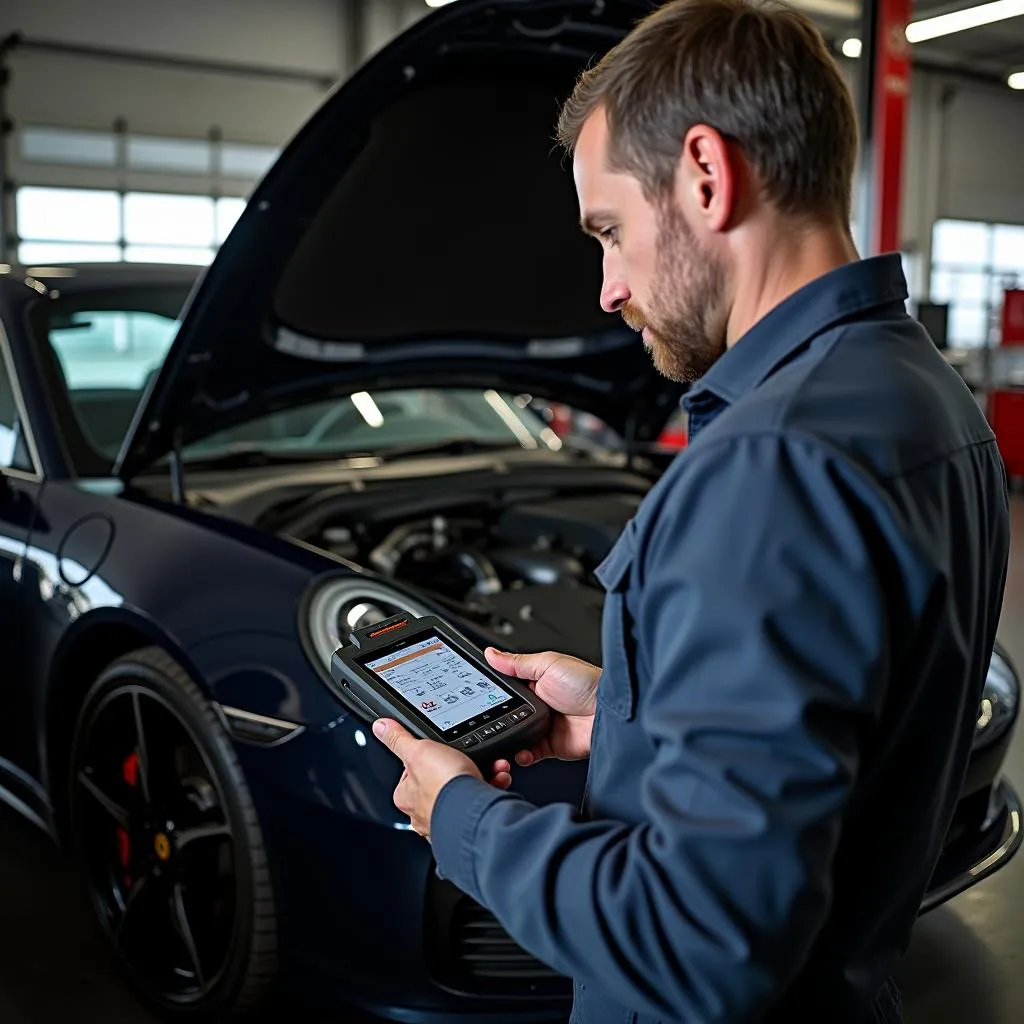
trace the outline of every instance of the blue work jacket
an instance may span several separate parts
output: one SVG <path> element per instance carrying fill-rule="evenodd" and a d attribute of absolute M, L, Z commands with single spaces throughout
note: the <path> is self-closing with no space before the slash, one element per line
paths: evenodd
<path fill-rule="evenodd" d="M 898 1019 L 898 999 L 888 979 L 904 949 L 951 818 L 967 763 L 1002 600 L 1009 541 L 1008 487 L 993 435 L 978 403 L 905 307 L 907 289 L 898 254 L 836 268 L 783 301 L 732 347 L 686 395 L 691 440 L 649 494 L 597 573 L 607 591 L 603 620 L 603 658 L 584 806 L 539 806 L 466 775 L 443 788 L 432 816 L 431 840 L 440 873 L 489 909 L 524 949 L 575 980 L 574 1024 L 618 1024 L 807 1021 L 837 1024 Z"/>

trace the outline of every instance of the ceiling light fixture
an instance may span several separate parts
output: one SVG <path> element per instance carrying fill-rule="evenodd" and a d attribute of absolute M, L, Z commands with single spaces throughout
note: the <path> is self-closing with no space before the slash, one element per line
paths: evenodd
<path fill-rule="evenodd" d="M 908 42 L 917 43 L 956 33 L 1014 17 L 1024 15 L 1024 0 L 995 0 L 988 3 L 909 23 L 905 31 Z M 859 38 L 849 38 L 842 43 L 843 56 L 854 59 L 861 57 L 862 45 Z"/>
<path fill-rule="evenodd" d="M 453 0 L 426 0 L 426 6 L 433 8 L 438 8 L 446 5 L 449 3 L 453 2 Z"/>
<path fill-rule="evenodd" d="M 1008 86 L 1012 89 L 1019 90 L 1024 90 L 1024 71 L 1019 71 L 1009 75 L 1007 82 Z"/>
<path fill-rule="evenodd" d="M 995 1 L 910 23 L 907 27 L 906 34 L 908 41 L 915 43 L 974 28 L 1024 14 L 1024 0 L 993 0 Z"/>

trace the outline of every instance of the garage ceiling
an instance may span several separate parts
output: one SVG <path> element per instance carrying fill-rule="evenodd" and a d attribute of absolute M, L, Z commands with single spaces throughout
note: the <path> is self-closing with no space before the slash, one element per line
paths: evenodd
<path fill-rule="evenodd" d="M 913 44 L 912 52 L 915 63 L 990 77 L 1003 83 L 1011 72 L 1024 69 L 1024 14 L 1000 21 Z M 794 5 L 810 14 L 838 50 L 845 39 L 858 37 L 860 29 L 860 0 L 794 0 Z M 969 0 L 917 0 L 912 7 L 911 21 L 915 22 L 976 6 Z"/>
<path fill-rule="evenodd" d="M 1019 16 L 916 44 L 913 51 L 924 60 L 979 71 L 988 71 L 1004 79 L 1010 72 L 1024 68 L 1024 16 Z M 934 17 L 964 8 L 965 3 L 952 4 L 945 0 L 919 0 L 914 6 L 914 18 Z"/>

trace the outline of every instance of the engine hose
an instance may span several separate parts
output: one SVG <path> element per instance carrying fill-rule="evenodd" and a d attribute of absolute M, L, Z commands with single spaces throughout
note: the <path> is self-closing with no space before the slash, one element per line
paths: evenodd
<path fill-rule="evenodd" d="M 481 596 L 488 596 L 502 591 L 502 586 L 498 572 L 492 562 L 485 556 L 469 549 L 459 549 L 451 552 L 451 557 L 461 566 L 468 570 L 474 581 L 469 593 Z"/>
<path fill-rule="evenodd" d="M 413 523 L 401 525 L 389 533 L 369 554 L 368 559 L 374 567 L 388 575 L 393 575 L 407 551 L 420 544 L 432 544 L 435 534 L 423 532 L 423 523 Z"/>

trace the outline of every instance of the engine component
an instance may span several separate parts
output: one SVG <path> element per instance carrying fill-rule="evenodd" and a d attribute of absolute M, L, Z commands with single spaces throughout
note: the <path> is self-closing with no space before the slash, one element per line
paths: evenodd
<path fill-rule="evenodd" d="M 543 586 L 529 586 L 516 590 L 506 590 L 488 599 L 487 614 L 474 616 L 482 628 L 494 634 L 497 641 L 512 649 L 536 651 L 557 650 L 597 664 L 601 664 L 601 619 L 605 596 L 604 589 L 565 583 Z"/>
<path fill-rule="evenodd" d="M 318 539 L 321 546 L 367 566 L 405 588 L 423 593 L 451 615 L 493 635 L 495 642 L 524 649 L 561 649 L 593 661 L 600 657 L 600 616 L 605 594 L 590 576 L 639 507 L 640 495 L 606 491 L 508 504 L 508 497 L 489 504 L 451 504 L 444 514 L 432 513 L 408 519 L 397 509 L 377 509 L 369 519 L 351 515 L 322 526 Z M 356 628 L 379 620 L 401 609 L 361 587 L 335 600 L 327 615 L 327 632 Z"/>
<path fill-rule="evenodd" d="M 324 529 L 320 542 L 323 547 L 337 555 L 355 561 L 359 556 L 359 545 L 352 532 L 347 526 L 335 526 Z"/>
<path fill-rule="evenodd" d="M 417 548 L 407 554 L 396 570 L 396 576 L 414 585 L 464 600 L 474 596 L 488 596 L 503 590 L 501 579 L 495 567 L 486 555 L 479 551 L 465 546 L 457 546 L 438 551 L 428 548 Z"/>
<path fill-rule="evenodd" d="M 369 561 L 374 567 L 388 575 L 394 575 L 406 553 L 418 547 L 425 546 L 441 552 L 449 543 L 448 521 L 442 516 L 435 516 L 428 525 L 420 521 L 403 524 L 391 531 L 369 554 Z"/>
<path fill-rule="evenodd" d="M 640 495 L 624 494 L 604 494 L 599 496 L 578 496 L 551 501 L 513 506 L 500 516 L 497 526 L 498 534 L 509 543 L 516 546 L 559 548 L 578 556 L 584 556 L 595 564 L 603 560 L 628 522 L 635 514 L 641 502 Z"/>
<path fill-rule="evenodd" d="M 491 550 L 490 558 L 499 571 L 503 570 L 514 579 L 522 580 L 539 585 L 552 585 L 569 580 L 581 580 L 585 574 L 585 569 L 579 559 L 568 553 L 553 550 L 517 548 Z"/>
<path fill-rule="evenodd" d="M 434 563 L 437 569 L 449 576 L 453 575 L 469 583 L 469 595 L 487 596 L 500 592 L 502 588 L 500 577 L 493 563 L 483 553 L 467 548 L 452 548 L 442 553 Z"/>

